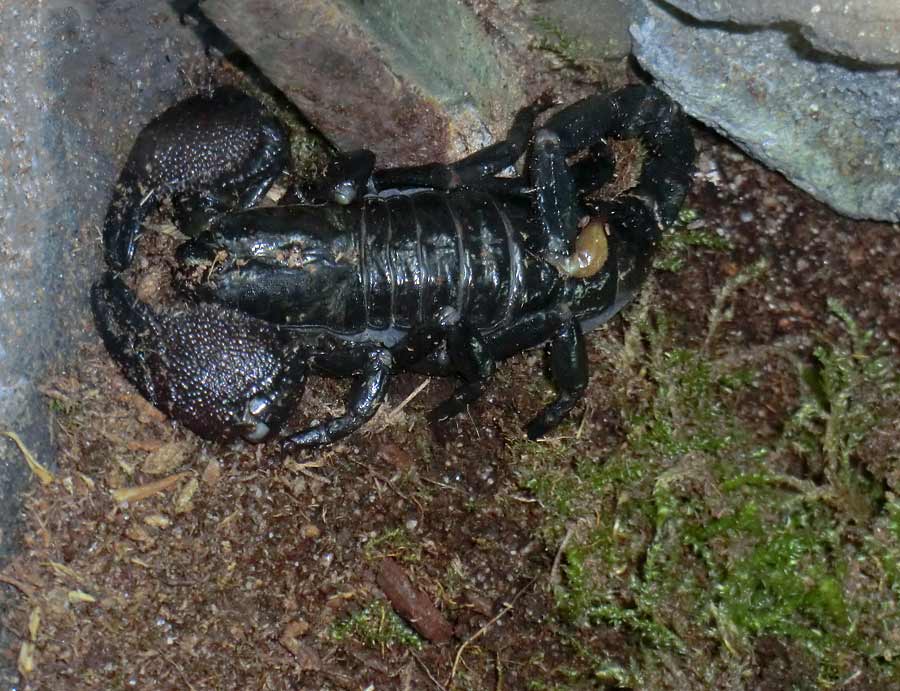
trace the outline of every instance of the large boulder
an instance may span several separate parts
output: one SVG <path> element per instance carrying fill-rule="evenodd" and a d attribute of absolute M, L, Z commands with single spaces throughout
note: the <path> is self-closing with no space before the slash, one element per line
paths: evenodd
<path fill-rule="evenodd" d="M 893 0 L 851 3 L 825 0 L 815 3 L 676 1 L 684 12 L 672 10 L 670 5 L 643 0 L 637 6 L 631 30 L 636 58 L 690 114 L 721 132 L 758 159 L 781 172 L 806 191 L 850 217 L 900 221 L 900 83 L 897 50 L 900 45 L 900 6 Z M 884 40 L 868 40 L 884 30 Z"/>
<path fill-rule="evenodd" d="M 788 2 L 769 0 L 669 0 L 670 4 L 699 20 L 749 28 L 780 28 L 800 36 L 814 49 L 832 57 L 843 57 L 873 65 L 900 66 L 900 5 L 894 0 L 792 0 Z"/>

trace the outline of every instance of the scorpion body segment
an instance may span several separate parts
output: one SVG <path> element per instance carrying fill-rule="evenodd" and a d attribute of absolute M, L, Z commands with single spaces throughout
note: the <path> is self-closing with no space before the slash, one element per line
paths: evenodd
<path fill-rule="evenodd" d="M 527 427 L 530 438 L 539 438 L 555 427 L 581 398 L 588 380 L 584 333 L 611 318 L 631 300 L 646 276 L 654 247 L 679 210 L 690 182 L 693 142 L 687 123 L 669 99 L 652 87 L 636 86 L 585 99 L 552 115 L 540 129 L 533 127 L 536 116 L 551 105 L 545 97 L 519 113 L 506 139 L 455 163 L 378 170 L 369 151 L 341 154 L 320 179 L 292 188 L 279 206 L 254 207 L 284 157 L 278 136 L 260 136 L 264 157 L 243 149 L 232 157 L 244 162 L 221 175 L 184 175 L 182 164 L 154 172 L 152 189 L 181 189 L 212 219 L 206 229 L 178 248 L 180 288 L 187 305 L 155 311 L 140 302 L 122 280 L 108 273 L 94 288 L 94 312 L 108 349 L 137 388 L 157 406 L 208 439 L 241 436 L 255 442 L 275 436 L 298 398 L 306 373 L 353 378 L 346 413 L 281 438 L 283 449 L 331 443 L 356 429 L 374 414 L 384 397 L 392 373 L 405 370 L 460 379 L 455 393 L 431 414 L 436 419 L 457 414 L 478 397 L 500 361 L 526 349 L 545 344 L 556 397 Z M 108 213 L 104 238 L 111 267 L 128 266 L 144 209 L 129 208 L 118 191 Z M 636 185 L 609 201 L 597 194 L 614 173 L 608 138 L 640 140 L 646 155 Z M 215 191 L 233 187 L 246 167 L 254 188 L 224 214 Z M 197 105 L 188 101 L 162 117 L 198 127 Z M 194 389 L 224 402 L 225 413 L 208 404 L 198 412 L 188 391 Z M 521 177 L 493 177 L 525 155 L 526 169 Z M 169 380 L 177 381 L 178 397 L 159 395 Z M 134 149 L 152 150 L 144 131 Z M 221 329 L 215 329 L 215 309 L 221 310 Z M 247 370 L 237 374 L 220 372 L 231 367 Z M 253 337 L 238 337 L 239 325 Z M 259 126 L 271 134 L 271 122 Z"/>
<path fill-rule="evenodd" d="M 529 227 L 529 205 L 522 200 L 472 191 L 449 193 L 425 191 L 414 194 L 364 198 L 360 204 L 343 207 L 266 207 L 224 216 L 214 222 L 212 231 L 182 246 L 180 256 L 188 264 L 205 260 L 212 267 L 199 295 L 276 323 L 329 330 L 357 340 L 378 331 L 378 341 L 393 346 L 409 328 L 425 323 L 444 308 L 454 308 L 472 327 L 485 334 L 496 332 L 528 313 L 549 306 L 565 289 L 564 277 L 527 248 L 521 229 Z"/>

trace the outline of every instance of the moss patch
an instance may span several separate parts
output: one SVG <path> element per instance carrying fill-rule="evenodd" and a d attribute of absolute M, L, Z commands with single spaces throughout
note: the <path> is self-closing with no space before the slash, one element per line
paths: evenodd
<path fill-rule="evenodd" d="M 545 537 L 562 547 L 552 585 L 561 616 L 572 626 L 570 649 L 591 671 L 557 670 L 571 682 L 593 679 L 635 688 L 745 688 L 744 673 L 753 666 L 760 644 L 773 639 L 806 662 L 795 667 L 796 680 L 838 685 L 862 668 L 868 679 L 886 684 L 900 682 L 896 658 L 900 650 L 897 567 L 900 550 L 897 498 L 856 453 L 877 427 L 898 422 L 898 378 L 887 357 L 837 302 L 829 306 L 844 330 L 839 338 L 816 347 L 813 362 L 796 372 L 802 392 L 794 411 L 775 433 L 761 430 L 736 403 L 743 391 L 757 386 L 762 369 L 743 358 L 741 367 L 727 350 L 717 351 L 716 328 L 728 311 L 731 293 L 759 275 L 759 268 L 735 277 L 721 292 L 710 313 L 706 338 L 700 347 L 681 347 L 669 320 L 646 307 L 633 316 L 620 353 L 619 397 L 625 422 L 625 441 L 604 459 L 571 453 L 564 447 L 544 450 L 533 444 L 515 447 L 522 485 L 532 491 L 546 509 Z M 623 647 L 611 655 L 595 643 L 597 631 L 611 628 L 623 637 Z M 776 349 L 764 355 L 796 362 L 797 354 Z"/>
<path fill-rule="evenodd" d="M 386 602 L 378 600 L 370 604 L 363 609 L 348 616 L 331 627 L 330 636 L 336 643 L 351 638 L 371 648 L 382 650 L 387 647 L 399 645 L 407 646 L 415 650 L 420 650 L 423 644 L 422 640 L 393 610 Z"/>

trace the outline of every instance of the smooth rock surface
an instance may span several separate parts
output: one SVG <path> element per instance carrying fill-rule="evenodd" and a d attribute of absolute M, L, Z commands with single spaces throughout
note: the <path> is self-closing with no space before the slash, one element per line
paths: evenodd
<path fill-rule="evenodd" d="M 661 4 L 643 0 L 631 29 L 637 60 L 687 112 L 732 139 L 754 157 L 780 171 L 806 191 L 850 217 L 900 221 L 900 80 L 897 69 L 873 66 L 863 69 L 848 67 L 844 62 L 823 60 L 821 53 L 800 53 L 791 35 L 778 29 L 751 30 L 684 21 L 684 17 L 665 10 Z"/>
<path fill-rule="evenodd" d="M 87 298 L 90 283 L 100 269 L 99 227 L 114 180 L 137 131 L 156 113 L 188 92 L 182 70 L 189 59 L 202 58 L 202 50 L 192 32 L 181 25 L 167 3 L 159 1 L 119 0 L 114 3 L 72 2 L 21 3 L 14 0 L 0 0 L 0 257 L 4 268 L 0 275 L 0 430 L 15 430 L 43 464 L 53 465 L 53 449 L 47 404 L 36 388 L 50 365 L 73 357 L 78 341 L 93 335 Z M 21 491 L 31 478 L 20 453 L 6 438 L 0 439 L 0 567 L 15 548 Z M 0 666 L 0 689 L 14 685 L 15 673 Z M 9 632 L 0 629 L 0 649 L 10 645 Z M 6 589 L 0 584 L 0 608 Z"/>
<path fill-rule="evenodd" d="M 381 0 L 375 3 L 352 0 L 310 0 L 301 3 L 276 0 L 209 0 L 200 6 L 201 11 L 248 55 L 253 62 L 334 145 L 343 150 L 366 148 L 374 150 L 380 165 L 411 164 L 450 159 L 490 142 L 492 131 L 503 134 L 514 110 L 522 105 L 523 95 L 515 75 L 470 9 L 464 3 L 441 0 Z"/>
<path fill-rule="evenodd" d="M 538 33 L 559 32 L 562 36 L 545 36 L 544 40 L 551 44 L 555 41 L 564 40 L 573 57 L 581 61 L 602 60 L 618 60 L 630 54 L 631 40 L 628 28 L 631 23 L 633 0 L 543 0 L 525 5 L 526 11 L 530 14 L 538 29 Z"/>
<path fill-rule="evenodd" d="M 669 0 L 670 4 L 702 21 L 726 22 L 756 28 L 775 28 L 791 32 L 795 31 L 815 49 L 832 56 L 844 56 L 865 63 L 900 66 L 900 4 L 895 0 L 778 0 Z"/>

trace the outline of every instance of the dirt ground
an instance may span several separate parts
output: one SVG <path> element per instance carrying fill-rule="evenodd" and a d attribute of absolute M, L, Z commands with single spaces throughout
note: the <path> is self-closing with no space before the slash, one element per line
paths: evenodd
<path fill-rule="evenodd" d="M 27 504 L 25 550 L 0 576 L 12 588 L 3 622 L 21 642 L 3 653 L 27 671 L 21 689 L 680 689 L 900 689 L 900 530 L 897 355 L 900 350 L 900 228 L 843 219 L 710 133 L 698 128 L 698 170 L 681 224 L 670 233 L 642 299 L 590 337 L 591 381 L 585 400 L 551 440 L 527 442 L 521 429 L 551 395 L 538 351 L 505 362 L 483 399 L 457 419 L 430 427 L 424 414 L 450 393 L 452 383 L 404 374 L 395 381 L 382 411 L 359 434 L 324 450 L 278 458 L 273 448 L 205 443 L 160 415 L 127 384 L 96 339 L 44 386 L 61 450 L 53 482 L 35 485 Z M 307 387 L 301 419 L 339 410 L 345 385 L 320 379 Z M 411 589 L 419 633 L 398 616 L 386 591 Z"/>

